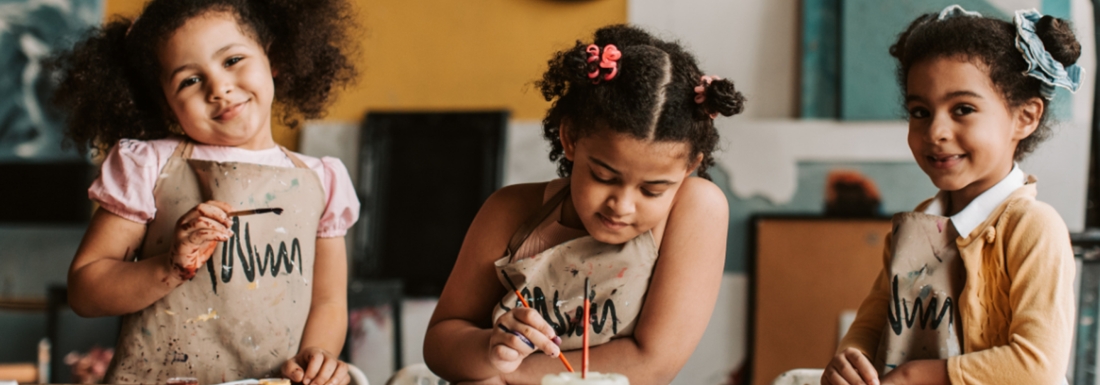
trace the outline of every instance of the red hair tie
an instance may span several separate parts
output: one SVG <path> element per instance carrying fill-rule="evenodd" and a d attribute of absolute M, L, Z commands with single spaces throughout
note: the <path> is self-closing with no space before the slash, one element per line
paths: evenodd
<path fill-rule="evenodd" d="M 586 47 L 586 51 L 588 55 L 586 62 L 590 65 L 595 62 L 599 61 L 598 65 L 593 65 L 591 69 L 587 74 L 590 79 L 593 79 L 593 84 L 598 84 L 600 80 L 599 75 L 603 68 L 611 71 L 603 76 L 603 81 L 609 81 L 613 79 L 617 76 L 618 70 L 617 62 L 622 55 L 615 45 L 605 45 L 602 51 L 602 58 L 600 49 L 596 44 L 592 44 Z"/>

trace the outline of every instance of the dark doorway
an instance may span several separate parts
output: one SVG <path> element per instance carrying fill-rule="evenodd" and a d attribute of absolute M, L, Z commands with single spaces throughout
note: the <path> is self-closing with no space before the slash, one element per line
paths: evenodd
<path fill-rule="evenodd" d="M 401 279 L 407 296 L 439 296 L 452 269 L 467 229 L 486 198 L 501 186 L 505 137 L 508 114 L 505 110 L 488 112 L 374 112 L 367 115 L 360 138 L 358 194 L 361 202 L 361 213 L 355 236 L 354 269 L 356 278 L 373 279 Z"/>

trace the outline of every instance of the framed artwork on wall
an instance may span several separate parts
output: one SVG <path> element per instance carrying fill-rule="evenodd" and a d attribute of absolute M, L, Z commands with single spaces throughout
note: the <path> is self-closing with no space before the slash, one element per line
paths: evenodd
<path fill-rule="evenodd" d="M 0 222 L 78 222 L 88 219 L 89 209 L 85 192 L 93 170 L 89 162 L 75 148 L 62 148 L 65 115 L 50 103 L 56 84 L 45 68 L 45 61 L 60 49 L 68 48 L 90 28 L 99 24 L 103 17 L 103 0 L 58 0 L 54 1 L 0 0 L 0 180 L 0 200 L 19 203 L 0 211 Z"/>

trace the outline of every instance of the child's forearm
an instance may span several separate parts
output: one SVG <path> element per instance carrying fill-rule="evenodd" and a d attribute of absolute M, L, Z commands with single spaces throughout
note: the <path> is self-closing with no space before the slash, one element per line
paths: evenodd
<path fill-rule="evenodd" d="M 119 259 L 109 258 L 98 259 L 70 272 L 68 279 L 68 301 L 73 310 L 78 314 L 85 317 L 112 316 L 132 313 L 148 307 L 168 294 L 184 282 L 173 269 L 168 261 L 168 255 L 164 254 L 134 262 L 127 262 Z"/>
<path fill-rule="evenodd" d="M 947 369 L 947 360 L 917 360 L 908 362 L 900 366 L 886 375 L 882 380 L 882 385 L 945 385 L 950 384 Z"/>
<path fill-rule="evenodd" d="M 336 356 L 341 352 L 346 337 L 348 316 L 346 304 L 340 303 L 315 303 L 311 305 L 305 328 L 302 337 L 299 352 L 311 348 L 320 348 Z"/>
<path fill-rule="evenodd" d="M 676 352 L 674 347 L 645 349 L 640 346 L 633 337 L 615 339 L 605 344 L 590 348 L 589 368 L 590 372 L 617 373 L 627 376 L 632 385 L 657 384 L 668 384 L 672 381 L 691 352 Z M 559 359 L 540 354 L 533 354 L 525 359 L 519 369 L 515 372 L 503 375 L 507 384 L 539 384 L 543 375 L 567 371 Z M 580 350 L 563 352 L 578 373 L 581 369 L 582 355 Z"/>
<path fill-rule="evenodd" d="M 425 361 L 434 373 L 453 382 L 485 380 L 502 374 L 489 361 L 488 352 L 492 330 L 481 329 L 463 320 L 452 319 L 440 322 L 430 327 L 426 335 L 424 350 Z M 531 356 L 540 355 L 540 353 L 535 353 Z"/>
<path fill-rule="evenodd" d="M 121 315 L 135 312 L 149 306 L 169 293 L 184 282 L 172 267 L 167 254 L 145 258 L 137 262 L 131 262 L 145 235 L 146 225 L 122 218 L 101 208 L 94 215 L 70 267 L 68 277 L 68 302 L 77 314 L 87 317 Z"/>
<path fill-rule="evenodd" d="M 321 348 L 337 357 L 342 349 L 348 328 L 347 291 L 347 261 L 344 236 L 328 238 L 317 238 L 313 280 L 313 288 L 308 318 L 302 337 L 299 352 L 310 348 Z"/>

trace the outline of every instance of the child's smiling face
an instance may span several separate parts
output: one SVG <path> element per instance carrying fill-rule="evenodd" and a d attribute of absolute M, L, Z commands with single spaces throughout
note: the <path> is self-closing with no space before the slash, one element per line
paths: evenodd
<path fill-rule="evenodd" d="M 1001 92 L 993 84 L 986 69 L 961 58 L 942 57 L 925 60 L 914 64 L 908 72 L 906 106 L 909 116 L 908 144 L 918 164 L 939 189 L 952 192 L 952 211 L 957 212 L 977 196 L 1002 180 L 1012 170 L 1016 145 L 1036 129 L 1042 110 L 1041 101 L 1030 101 L 1019 107 L 1009 107 Z"/>
<path fill-rule="evenodd" d="M 194 140 L 206 144 L 230 146 L 252 149 L 262 149 L 274 146 L 271 130 L 271 108 L 274 92 L 273 76 L 265 49 L 251 36 L 231 13 L 211 11 L 192 18 L 175 31 L 161 47 L 158 56 L 163 70 L 161 84 L 168 106 L 186 134 Z"/>
<path fill-rule="evenodd" d="M 562 137 L 566 157 L 573 162 L 571 181 L 572 202 L 580 221 L 591 236 L 599 241 L 610 244 L 621 244 L 653 228 L 667 218 L 678 189 L 699 163 L 688 163 L 689 144 L 682 142 L 657 142 L 635 138 L 627 134 L 615 133 L 610 130 L 598 130 L 575 141 Z"/>

